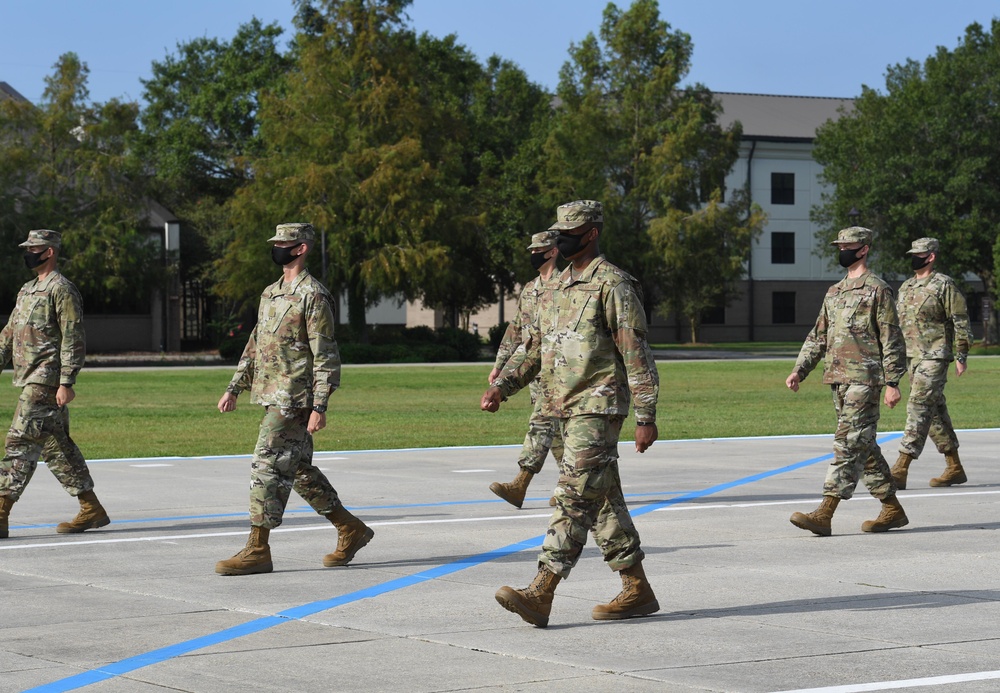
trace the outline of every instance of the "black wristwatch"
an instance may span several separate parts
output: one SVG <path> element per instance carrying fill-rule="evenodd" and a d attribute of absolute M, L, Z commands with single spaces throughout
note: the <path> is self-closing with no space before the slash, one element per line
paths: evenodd
<path fill-rule="evenodd" d="M 314 405 L 312 408 L 313 411 L 319 414 L 325 414 L 327 410 L 327 406 L 323 405 Z"/>
<path fill-rule="evenodd" d="M 888 382 L 886 383 L 888 387 L 897 388 L 898 388 L 898 382 Z"/>
<path fill-rule="evenodd" d="M 650 426 L 655 425 L 655 421 L 637 421 L 636 424 L 638 426 Z"/>
<path fill-rule="evenodd" d="M 967 355 L 965 354 L 960 354 L 955 357 L 955 360 L 960 364 L 966 364 L 967 359 Z"/>

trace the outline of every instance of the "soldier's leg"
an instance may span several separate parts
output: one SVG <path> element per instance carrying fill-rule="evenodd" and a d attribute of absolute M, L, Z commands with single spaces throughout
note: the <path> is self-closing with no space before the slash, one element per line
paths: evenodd
<path fill-rule="evenodd" d="M 74 497 L 93 490 L 94 484 L 83 454 L 70 436 L 70 416 L 68 407 L 58 407 L 56 414 L 51 418 L 49 436 L 43 446 L 41 458 L 65 490 Z"/>
<path fill-rule="evenodd" d="M 251 525 L 265 528 L 269 530 L 279 526 L 294 482 L 303 448 L 306 444 L 309 409 L 287 409 L 269 406 L 261 423 L 251 466 L 250 517 Z"/>
<path fill-rule="evenodd" d="M 907 418 L 903 437 L 900 443 L 899 452 L 907 455 L 916 460 L 921 454 L 937 410 L 937 396 L 934 383 L 934 361 L 919 359 L 912 359 L 909 364 L 910 382 L 910 392 L 907 404 Z"/>
<path fill-rule="evenodd" d="M 933 415 L 929 428 L 929 436 L 941 454 L 957 451 L 959 443 L 947 406 L 946 396 L 944 392 L 947 382 L 949 362 L 942 360 L 932 362 L 933 367 L 928 369 L 929 373 L 929 380 L 933 389 L 932 399 L 933 405 Z"/>
<path fill-rule="evenodd" d="M 313 436 L 307 434 L 305 442 L 302 447 L 292 489 L 300 496 L 319 514 L 324 516 L 328 514 L 341 504 L 338 494 L 324 473 L 313 464 Z"/>
<path fill-rule="evenodd" d="M 548 454 L 554 443 L 557 420 L 541 415 L 537 406 L 529 420 L 529 427 L 523 443 L 521 452 L 517 462 L 520 468 L 532 474 L 540 473 Z"/>
<path fill-rule="evenodd" d="M 866 386 L 840 384 L 831 386 L 837 418 L 837 425 L 834 441 L 834 458 L 828 469 L 824 485 L 824 495 L 842 499 L 851 499 L 871 451 L 868 439 L 873 437 L 878 418 L 878 410 L 876 405 L 874 421 L 869 420 L 870 415 L 869 410 L 865 405 L 871 398 L 870 388 Z"/>
<path fill-rule="evenodd" d="M 560 469 L 558 503 L 552 517 L 539 559 L 552 573 L 565 578 L 577 561 L 591 529 L 597 530 L 598 517 L 617 489 L 620 495 L 620 483 L 617 472 L 617 442 L 622 422 L 621 417 L 587 415 L 562 420 L 562 433 L 565 447 Z M 607 540 L 609 551 L 614 554 L 614 560 L 622 565 L 629 565 L 641 559 L 638 536 L 622 500 L 614 499 L 615 503 L 606 509 L 601 529 L 602 539 Z"/>
<path fill-rule="evenodd" d="M 45 417 L 53 415 L 53 408 L 46 405 L 48 388 L 35 385 L 28 385 L 23 388 L 16 406 L 11 426 L 6 437 L 4 458 L 0 462 L 0 496 L 6 496 L 17 502 L 34 473 L 47 435 L 45 431 Z M 54 406 L 54 388 L 52 392 L 52 403 Z"/>

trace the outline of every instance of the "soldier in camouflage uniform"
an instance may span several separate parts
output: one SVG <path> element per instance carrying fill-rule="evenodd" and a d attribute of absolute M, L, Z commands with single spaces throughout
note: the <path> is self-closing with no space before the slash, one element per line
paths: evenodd
<path fill-rule="evenodd" d="M 21 287 L 14 310 L 0 335 L 0 370 L 12 361 L 14 370 L 13 385 L 23 389 L 6 439 L 4 456 L 0 466 L 0 538 L 9 537 L 9 513 L 29 482 L 41 457 L 66 491 L 79 500 L 80 511 L 73 520 L 59 524 L 55 530 L 60 533 L 75 533 L 108 525 L 111 521 L 93 490 L 94 484 L 84 457 L 70 436 L 68 404 L 75 398 L 74 385 L 85 358 L 85 347 L 81 297 L 75 286 L 58 271 L 57 262 L 61 241 L 61 233 L 45 229 L 30 231 L 23 246 L 25 264 L 38 276 Z"/>
<path fill-rule="evenodd" d="M 905 373 L 905 350 L 890 287 L 867 269 L 867 258 L 872 242 L 872 231 L 861 227 L 851 227 L 841 231 L 833 244 L 840 247 L 840 265 L 848 269 L 848 275 L 828 291 L 815 326 L 805 340 L 793 370 L 786 380 L 786 386 L 794 392 L 811 371 L 825 358 L 823 383 L 830 384 L 838 420 L 834 443 L 835 457 L 827 471 L 823 499 L 818 509 L 808 514 L 797 512 L 790 517 L 792 524 L 821 536 L 830 536 L 832 516 L 841 499 L 851 499 L 860 477 L 873 496 L 881 501 L 882 509 L 876 520 L 862 523 L 864 532 L 883 532 L 909 524 L 896 495 L 896 485 L 876 440 L 881 389 L 886 385 L 885 404 L 892 409 L 900 399 L 898 383 Z"/>
<path fill-rule="evenodd" d="M 596 606 L 591 615 L 596 620 L 623 619 L 655 613 L 660 607 L 643 571 L 640 539 L 624 500 L 619 474 L 617 445 L 622 425 L 634 398 L 637 423 L 635 446 L 642 453 L 657 439 L 656 412 L 659 379 L 655 363 L 646 339 L 646 321 L 638 282 L 601 256 L 597 241 L 603 227 L 603 211 L 600 202 L 583 200 L 559 206 L 553 230 L 561 232 L 556 244 L 561 255 L 572 263 L 561 274 L 551 302 L 538 311 L 526 338 L 481 400 L 481 409 L 496 412 L 502 401 L 541 375 L 541 414 L 558 419 L 564 443 L 554 511 L 539 559 L 538 573 L 529 587 L 519 590 L 504 586 L 495 594 L 499 604 L 540 628 L 547 625 L 555 588 L 575 565 L 591 530 L 609 568 L 620 573 L 623 589 L 610 603 Z"/>
<path fill-rule="evenodd" d="M 314 229 L 308 223 L 279 224 L 272 239 L 272 259 L 283 268 L 283 278 L 264 289 L 259 306 L 258 320 L 229 386 L 217 405 L 222 413 L 234 411 L 239 394 L 250 388 L 252 402 L 266 407 L 251 467 L 250 506 L 251 531 L 246 547 L 230 559 L 217 562 L 216 572 L 223 575 L 242 575 L 271 572 L 273 568 L 268 542 L 270 530 L 280 525 L 292 489 L 338 529 L 338 548 L 323 558 L 324 567 L 347 565 L 361 548 L 368 544 L 375 532 L 346 510 L 326 476 L 312 464 L 313 434 L 325 427 L 328 400 L 340 383 L 341 362 L 334 335 L 333 296 L 305 269 L 306 257 L 315 242 Z"/>
<path fill-rule="evenodd" d="M 944 392 L 949 362 L 956 360 L 956 376 L 960 376 L 966 371 L 966 361 L 972 337 L 966 302 L 953 279 L 934 270 L 939 248 L 938 239 L 922 238 L 914 241 L 909 251 L 915 275 L 904 282 L 899 291 L 897 306 L 904 337 L 911 388 L 907 406 L 907 422 L 898 457 L 891 471 L 899 489 L 905 489 L 908 469 L 912 461 L 918 458 L 929 435 L 946 460 L 946 467 L 941 476 L 929 480 L 932 487 L 950 486 L 967 482 L 967 477 L 958 455 L 959 443 L 947 409 Z"/>
<path fill-rule="evenodd" d="M 522 341 L 522 334 L 532 322 L 544 295 L 551 296 L 551 287 L 555 280 L 556 261 L 558 254 L 555 244 L 558 231 L 544 231 L 533 235 L 529 248 L 532 264 L 540 274 L 524 286 L 518 301 L 517 312 L 507 328 L 498 350 L 494 366 L 489 376 L 490 384 L 498 377 L 502 369 Z M 493 482 L 489 487 L 492 492 L 516 507 L 521 508 L 529 484 L 534 475 L 540 472 L 550 449 L 558 462 L 562 460 L 563 446 L 558 420 L 541 414 L 542 401 L 539 396 L 540 378 L 536 377 L 529 385 L 530 396 L 534 408 L 518 462 L 519 471 L 512 483 Z M 556 506 L 555 496 L 550 499 L 549 506 Z"/>

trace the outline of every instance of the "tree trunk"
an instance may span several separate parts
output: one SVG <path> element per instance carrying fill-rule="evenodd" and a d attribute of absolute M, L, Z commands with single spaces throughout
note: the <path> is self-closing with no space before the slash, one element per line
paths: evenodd
<path fill-rule="evenodd" d="M 697 344 L 698 340 L 697 338 L 698 324 L 697 318 L 692 316 L 689 319 L 691 335 L 691 344 Z"/>
<path fill-rule="evenodd" d="M 348 320 L 353 334 L 360 343 L 367 344 L 369 339 L 366 317 L 365 284 L 356 273 L 352 273 L 348 282 Z"/>

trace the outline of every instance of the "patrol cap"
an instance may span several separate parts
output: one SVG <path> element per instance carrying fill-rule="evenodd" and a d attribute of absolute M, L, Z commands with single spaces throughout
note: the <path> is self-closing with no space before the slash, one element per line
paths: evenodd
<path fill-rule="evenodd" d="M 594 222 L 603 222 L 603 207 L 600 202 L 591 200 L 579 200 L 560 205 L 557 209 L 557 222 L 548 228 L 558 231 L 575 229 L 587 223 Z"/>
<path fill-rule="evenodd" d="M 312 241 L 316 238 L 312 225 L 308 223 L 284 223 L 277 225 L 275 235 L 266 242 L 299 241 L 299 242 Z"/>
<path fill-rule="evenodd" d="M 869 228 L 854 226 L 840 230 L 837 239 L 831 242 L 831 245 L 844 245 L 856 243 L 861 243 L 867 245 L 872 245 L 873 233 Z"/>
<path fill-rule="evenodd" d="M 56 231 L 43 229 L 29 231 L 27 240 L 19 245 L 19 247 L 47 246 L 58 249 L 61 245 L 61 234 Z"/>
<path fill-rule="evenodd" d="M 556 239 L 559 235 L 557 231 L 547 230 L 532 235 L 531 239 L 531 243 L 528 247 L 529 250 L 546 248 L 551 248 L 555 246 Z"/>
<path fill-rule="evenodd" d="M 914 240 L 911 249 L 905 252 L 907 254 L 937 253 L 939 249 L 939 241 L 935 238 L 925 237 Z"/>

